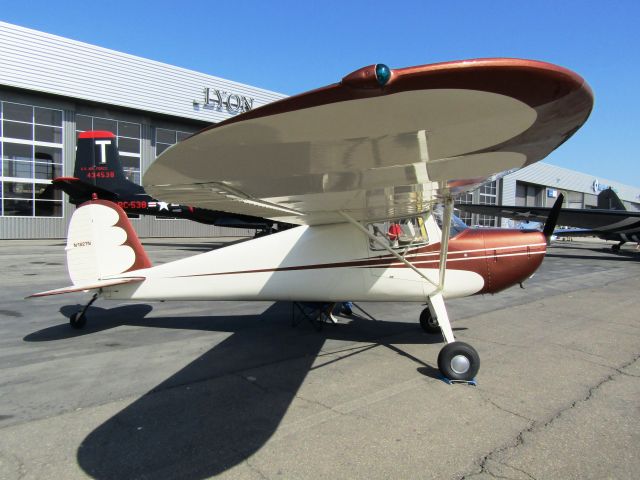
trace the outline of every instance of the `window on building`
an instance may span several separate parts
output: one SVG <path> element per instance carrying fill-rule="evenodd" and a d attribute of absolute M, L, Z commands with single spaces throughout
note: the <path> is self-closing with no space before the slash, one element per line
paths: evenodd
<path fill-rule="evenodd" d="M 0 101 L 0 153 L 2 160 L 0 168 L 0 215 L 5 216 L 36 217 L 63 217 L 62 191 L 51 188 L 51 179 L 63 175 L 63 111 L 12 102 Z"/>
<path fill-rule="evenodd" d="M 479 204 L 484 205 L 493 205 L 497 204 L 497 182 L 495 181 L 484 183 L 479 189 Z M 486 215 L 478 215 L 477 225 L 488 227 L 495 227 L 497 224 L 497 217 Z"/>
<path fill-rule="evenodd" d="M 156 131 L 155 145 L 156 151 L 156 157 L 158 156 L 171 146 L 185 139 L 193 134 L 181 131 L 166 129 L 157 128 Z"/>
<path fill-rule="evenodd" d="M 464 223 L 468 225 L 472 225 L 472 214 L 458 209 L 454 209 L 454 214 L 458 216 Z M 459 195 L 457 199 L 456 198 L 456 203 L 463 204 L 473 204 L 473 192 L 466 192 Z"/>
<path fill-rule="evenodd" d="M 84 115 L 76 115 L 76 138 L 78 133 L 91 130 L 109 131 L 116 136 L 119 153 L 119 159 L 122 165 L 126 178 L 140 185 L 141 180 L 141 124 Z"/>

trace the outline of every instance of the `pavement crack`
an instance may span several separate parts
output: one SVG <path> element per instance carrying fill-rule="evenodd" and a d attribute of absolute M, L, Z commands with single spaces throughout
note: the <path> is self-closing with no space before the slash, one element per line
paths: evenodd
<path fill-rule="evenodd" d="M 640 359 L 640 355 L 636 355 L 633 359 L 618 367 L 607 367 L 614 370 L 614 372 L 604 378 L 594 386 L 590 387 L 585 396 L 572 402 L 569 406 L 560 410 L 543 424 L 538 429 L 542 429 L 552 424 L 568 411 L 573 409 L 578 405 L 590 401 L 596 391 L 600 389 L 605 384 L 611 381 L 619 375 L 626 375 L 626 372 L 622 370 L 632 365 Z"/>
<path fill-rule="evenodd" d="M 523 469 L 516 467 L 505 462 L 495 461 L 494 459 L 494 462 L 503 466 L 514 470 L 523 474 L 528 478 L 532 480 L 538 480 L 533 475 Z M 512 479 L 512 477 L 502 476 L 500 476 L 492 472 L 489 472 L 489 474 L 496 478 L 508 479 Z M 515 479 L 513 480 L 517 480 L 519 479 Z"/>
<path fill-rule="evenodd" d="M 592 353 L 574 346 L 567 345 L 554 342 L 550 342 L 550 345 L 556 346 L 561 348 L 563 351 L 567 350 L 584 354 L 584 355 L 597 357 L 602 359 L 607 360 L 607 358 L 603 356 Z M 607 367 L 610 368 L 612 367 Z"/>
<path fill-rule="evenodd" d="M 565 414 L 579 405 L 590 401 L 598 390 L 604 385 L 610 382 L 620 375 L 630 375 L 622 370 L 632 365 L 640 359 L 640 355 L 636 355 L 629 361 L 618 367 L 608 367 L 614 369 L 614 372 L 603 378 L 589 389 L 583 397 L 575 400 L 567 406 L 559 410 L 543 423 L 536 421 L 530 421 L 529 425 L 518 433 L 510 442 L 497 447 L 482 457 L 476 462 L 477 467 L 472 471 L 461 476 L 459 480 L 467 480 L 477 475 L 486 474 L 496 478 L 505 478 L 497 476 L 489 470 L 489 462 L 496 462 L 522 472 L 530 478 L 535 480 L 535 477 L 531 474 L 515 467 L 502 462 L 494 458 L 499 455 L 510 450 L 516 450 L 525 443 L 525 436 L 528 434 L 538 432 L 550 426 Z M 514 413 L 500 407 L 490 400 L 485 399 L 490 403 L 506 412 L 514 414 Z"/>
<path fill-rule="evenodd" d="M 266 480 L 270 480 L 270 478 L 261 470 L 256 466 L 251 463 L 249 459 L 246 459 L 244 462 L 248 467 L 250 470 L 258 474 L 260 478 Z"/>
<path fill-rule="evenodd" d="M 491 399 L 487 397 L 483 392 L 481 395 L 484 401 L 485 401 L 493 406 L 497 409 L 511 415 L 515 416 L 524 420 L 528 422 L 534 422 L 534 420 L 530 418 L 516 412 L 510 410 L 504 407 L 503 407 Z"/>
<path fill-rule="evenodd" d="M 327 411 L 341 416 L 359 418 L 363 419 L 367 417 L 357 414 L 352 411 L 342 411 L 337 408 L 324 403 L 317 400 L 311 400 L 299 395 L 296 395 L 295 398 L 303 401 L 310 404 L 319 406 L 323 408 Z"/>
<path fill-rule="evenodd" d="M 509 478 L 507 477 L 499 477 L 489 470 L 489 464 L 492 460 L 498 463 L 502 463 L 492 458 L 492 457 L 508 450 L 517 448 L 524 444 L 524 435 L 535 427 L 536 422 L 532 421 L 526 429 L 520 431 L 516 437 L 509 443 L 498 447 L 482 457 L 481 458 L 478 463 L 479 471 L 471 473 L 465 474 L 459 480 L 467 480 L 475 476 L 483 474 L 487 474 L 495 478 Z"/>

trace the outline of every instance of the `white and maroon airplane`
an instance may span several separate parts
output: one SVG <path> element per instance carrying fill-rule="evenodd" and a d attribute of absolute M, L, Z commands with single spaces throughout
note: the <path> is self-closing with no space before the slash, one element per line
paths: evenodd
<path fill-rule="evenodd" d="M 592 110 L 593 94 L 584 80 L 573 72 L 548 63 L 513 59 L 483 59 L 427 65 L 393 70 L 380 63 L 357 70 L 335 84 L 262 107 L 206 129 L 164 152 L 144 175 L 143 183 L 150 194 L 165 201 L 301 225 L 283 232 L 154 267 L 149 260 L 123 210 L 111 202 L 95 198 L 77 209 L 70 223 L 67 247 L 68 268 L 73 286 L 33 295 L 38 296 L 88 290 L 105 299 L 149 300 L 426 301 L 421 324 L 440 329 L 446 342 L 437 359 L 443 376 L 466 381 L 477 375 L 480 359 L 473 346 L 455 340 L 445 306 L 444 299 L 496 292 L 528 279 L 541 263 L 547 247 L 543 232 L 451 229 L 454 194 L 474 187 L 493 172 L 524 167 L 547 156 L 580 128 Z M 72 326 L 81 327 L 85 322 L 86 307 L 71 318 Z M 433 207 L 440 202 L 445 206 L 440 228 Z M 391 221 L 400 225 L 400 235 L 386 235 Z"/>

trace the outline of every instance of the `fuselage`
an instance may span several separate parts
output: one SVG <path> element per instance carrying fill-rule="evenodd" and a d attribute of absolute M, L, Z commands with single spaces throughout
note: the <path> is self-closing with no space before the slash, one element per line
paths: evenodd
<path fill-rule="evenodd" d="M 431 283 L 386 251 L 372 249 L 368 238 L 350 224 L 303 226 L 151 268 L 127 272 L 126 275 L 146 277 L 142 283 L 105 288 L 103 292 L 105 298 L 146 300 L 197 300 L 374 301 L 424 301 L 438 286 L 440 241 L 439 229 L 432 217 L 426 221 L 434 241 L 395 250 L 431 280 Z M 546 241 L 541 233 L 510 230 L 466 229 L 450 240 L 443 294 L 446 299 L 482 293 L 493 293 L 525 280 L 539 267 L 546 250 Z"/>

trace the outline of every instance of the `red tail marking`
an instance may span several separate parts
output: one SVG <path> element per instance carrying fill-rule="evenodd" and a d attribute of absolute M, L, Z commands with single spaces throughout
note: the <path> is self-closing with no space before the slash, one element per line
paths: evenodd
<path fill-rule="evenodd" d="M 108 131 L 87 131 L 79 133 L 78 138 L 115 138 L 115 136 L 112 132 Z"/>

